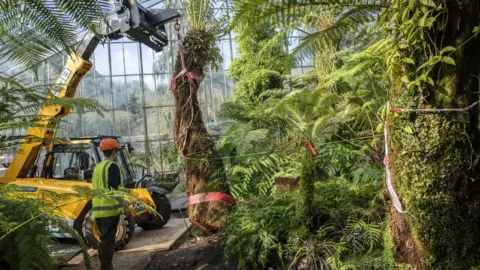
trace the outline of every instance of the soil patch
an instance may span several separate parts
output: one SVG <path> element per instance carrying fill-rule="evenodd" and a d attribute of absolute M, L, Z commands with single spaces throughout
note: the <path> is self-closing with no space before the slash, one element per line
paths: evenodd
<path fill-rule="evenodd" d="M 198 236 L 194 235 L 195 230 L 190 230 L 183 238 L 179 240 L 178 244 L 172 247 L 172 250 L 158 252 L 151 256 L 149 263 L 145 269 L 150 270 L 176 269 L 177 270 L 192 270 L 197 269 L 222 270 L 235 269 L 235 267 L 230 266 L 225 263 L 221 247 L 224 237 L 222 234 L 216 234 L 209 236 Z"/>

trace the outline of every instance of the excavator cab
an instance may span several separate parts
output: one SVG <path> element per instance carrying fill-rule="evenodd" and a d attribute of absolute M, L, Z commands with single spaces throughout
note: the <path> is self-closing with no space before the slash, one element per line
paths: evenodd
<path fill-rule="evenodd" d="M 79 181 L 91 182 L 93 174 L 93 170 L 97 162 L 91 148 L 88 144 L 59 144 L 54 146 L 52 150 L 48 153 L 43 165 L 42 174 L 48 179 Z M 50 157 L 54 161 L 49 164 L 45 163 Z"/>
<path fill-rule="evenodd" d="M 69 140 L 64 138 L 53 145 L 50 151 L 41 153 L 42 157 L 38 159 L 37 163 L 40 173 L 34 177 L 21 180 L 29 186 L 54 191 L 61 189 L 66 191 L 76 186 L 91 186 L 93 172 L 97 164 L 104 160 L 104 154 L 99 149 L 100 141 L 105 138 L 112 138 L 118 141 L 121 137 L 113 136 L 96 136 L 90 137 L 73 138 Z M 118 231 L 126 234 L 117 234 L 116 248 L 119 249 L 126 245 L 133 235 L 135 224 L 147 230 L 162 228 L 168 221 L 172 211 L 170 203 L 166 195 L 170 192 L 160 187 L 147 187 L 141 184 L 145 177 L 139 178 L 130 162 L 129 153 L 133 151 L 133 147 L 128 144 L 122 144 L 117 163 L 121 170 L 125 188 L 130 189 L 133 194 L 140 198 L 147 204 L 155 207 L 163 218 L 159 218 L 148 212 L 144 206 L 135 202 L 128 204 L 129 210 L 122 216 Z M 70 205 L 61 208 L 62 215 L 85 239 L 90 246 L 97 247 L 99 240 L 98 228 L 92 216 L 91 203 L 87 201 L 75 201 Z M 64 235 L 71 236 L 67 234 L 59 232 L 57 227 L 52 225 L 49 231 L 55 231 L 54 236 Z M 18 180 L 12 184 L 19 184 Z"/>
<path fill-rule="evenodd" d="M 91 183 L 95 166 L 99 163 L 104 160 L 104 156 L 103 152 L 99 150 L 99 144 L 102 139 L 106 138 L 121 139 L 117 136 L 95 136 L 91 137 L 72 138 L 71 140 L 54 144 L 52 150 L 45 154 L 45 158 L 40 161 L 43 164 L 36 164 L 41 170 L 40 177 L 50 179 L 62 180 L 79 181 Z M 134 167 L 130 164 L 129 154 L 134 150 L 130 143 L 125 144 L 121 144 L 121 150 L 119 154 L 117 163 L 121 169 L 125 187 L 129 188 L 138 187 L 137 183 L 143 179 L 143 177 L 139 178 Z M 161 193 L 166 194 L 166 190 Z"/>

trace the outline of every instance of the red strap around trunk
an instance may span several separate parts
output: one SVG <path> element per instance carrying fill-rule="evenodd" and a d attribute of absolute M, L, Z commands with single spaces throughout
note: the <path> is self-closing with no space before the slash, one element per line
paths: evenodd
<path fill-rule="evenodd" d="M 214 201 L 222 201 L 234 204 L 236 203 L 232 196 L 225 194 L 221 192 L 211 192 L 207 193 L 201 193 L 190 196 L 189 195 L 188 202 L 188 206 L 192 205 L 197 204 L 201 202 Z"/>
<path fill-rule="evenodd" d="M 316 152 L 315 147 L 314 147 L 312 142 L 308 142 L 307 144 L 307 148 L 311 151 L 312 155 L 316 155 Z"/>

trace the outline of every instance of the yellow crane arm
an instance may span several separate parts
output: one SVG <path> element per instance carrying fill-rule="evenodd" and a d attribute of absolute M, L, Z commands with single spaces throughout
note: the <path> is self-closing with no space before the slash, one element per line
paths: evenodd
<path fill-rule="evenodd" d="M 54 133 L 57 128 L 61 118 L 65 117 L 70 111 L 69 107 L 61 105 L 52 105 L 44 107 L 39 111 L 36 126 L 29 129 L 27 133 L 27 137 L 22 142 L 4 176 L 0 181 L 6 183 L 14 181 L 18 178 L 33 177 L 36 170 L 35 162 L 43 146 L 48 147 L 54 138 Z M 74 97 L 79 84 L 83 77 L 92 67 L 92 63 L 88 60 L 100 41 L 100 39 L 93 34 L 89 33 L 85 37 L 76 52 L 70 55 L 59 77 L 50 92 L 58 98 L 70 97 Z"/>

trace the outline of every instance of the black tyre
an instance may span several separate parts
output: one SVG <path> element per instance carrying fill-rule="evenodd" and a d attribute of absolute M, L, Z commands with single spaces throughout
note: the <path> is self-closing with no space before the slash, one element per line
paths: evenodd
<path fill-rule="evenodd" d="M 115 250 L 120 250 L 128 244 L 132 238 L 135 230 L 135 222 L 133 217 L 129 211 L 125 211 L 125 213 L 120 216 L 119 225 L 118 223 L 115 244 Z M 83 222 L 82 227 L 82 233 L 84 237 L 85 241 L 87 245 L 94 249 L 98 249 L 100 241 L 100 234 L 97 223 L 93 217 L 93 212 L 91 209 L 86 215 Z"/>
<path fill-rule="evenodd" d="M 142 222 L 137 225 L 145 230 L 153 230 L 161 228 L 169 221 L 171 215 L 171 211 L 172 211 L 170 202 L 166 196 L 157 193 L 152 194 L 152 198 L 156 206 L 156 211 L 160 214 L 162 218 L 149 213 L 145 214 L 148 215 L 148 220 Z"/>

